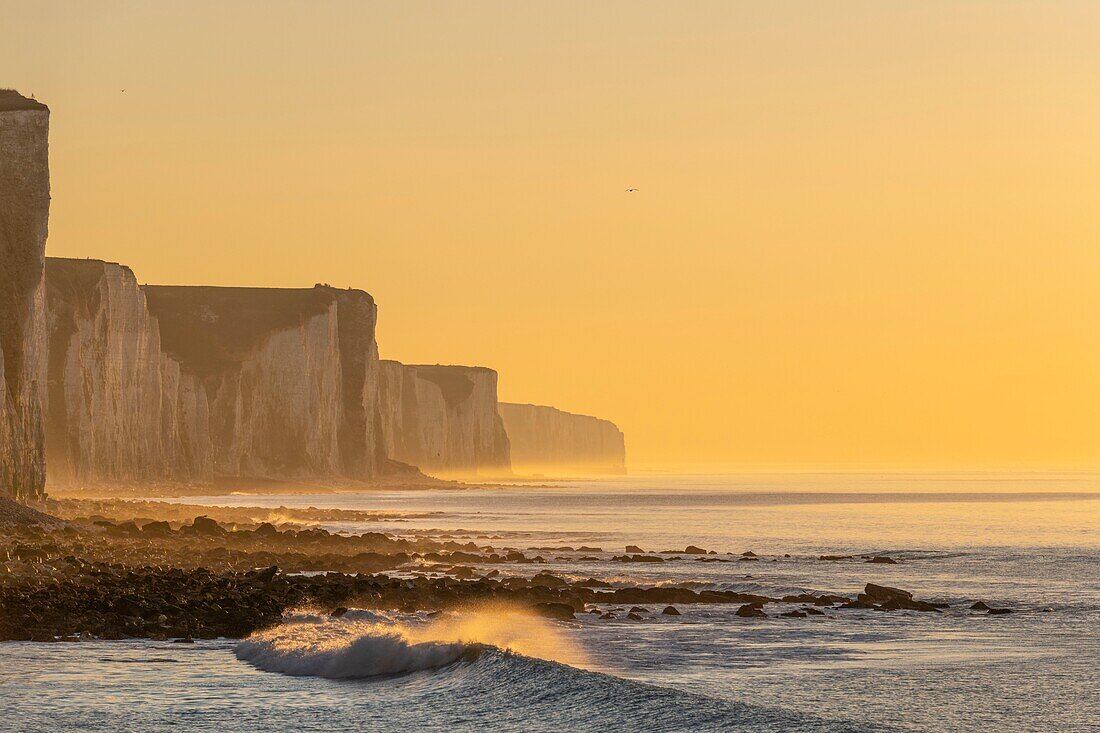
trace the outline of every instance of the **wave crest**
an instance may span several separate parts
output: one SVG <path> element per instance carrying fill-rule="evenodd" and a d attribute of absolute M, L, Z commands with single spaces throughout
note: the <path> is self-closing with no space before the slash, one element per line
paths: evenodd
<path fill-rule="evenodd" d="M 388 614 L 356 610 L 339 619 L 304 613 L 290 616 L 279 626 L 256 633 L 236 645 L 236 657 L 262 670 L 297 676 L 313 676 L 338 679 L 399 675 L 439 669 L 458 663 L 475 661 L 488 649 L 493 648 L 575 665 L 584 663 L 583 654 L 550 622 L 515 609 L 483 609 L 475 611 L 443 614 L 433 618 L 412 614 Z"/>

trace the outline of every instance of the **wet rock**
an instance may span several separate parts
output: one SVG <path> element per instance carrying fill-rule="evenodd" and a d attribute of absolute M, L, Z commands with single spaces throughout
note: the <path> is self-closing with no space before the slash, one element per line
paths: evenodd
<path fill-rule="evenodd" d="M 744 618 L 767 618 L 767 614 L 758 606 L 750 603 L 741 606 L 736 610 L 735 615 Z"/>
<path fill-rule="evenodd" d="M 616 556 L 611 559 L 614 561 L 620 562 L 651 563 L 656 563 L 665 562 L 664 558 L 658 556 L 644 555 L 624 555 L 622 556 Z"/>
<path fill-rule="evenodd" d="M 592 578 L 588 578 L 588 579 L 574 583 L 574 587 L 585 588 L 612 588 L 611 584 L 607 582 Z"/>
<path fill-rule="evenodd" d="M 639 547 L 635 545 L 627 545 L 625 548 L 625 553 L 630 554 L 644 554 L 644 550 Z"/>
<path fill-rule="evenodd" d="M 780 617 L 789 618 L 806 618 L 808 614 L 804 611 L 798 610 L 793 610 L 785 612 L 779 614 Z"/>
<path fill-rule="evenodd" d="M 662 611 L 662 615 L 673 616 L 679 616 L 683 614 L 679 611 L 676 607 L 672 606 L 666 606 Z"/>
<path fill-rule="evenodd" d="M 820 555 L 817 559 L 824 561 L 837 561 L 851 559 L 855 556 L 852 555 Z"/>
<path fill-rule="evenodd" d="M 531 584 L 535 586 L 539 586 L 551 588 L 561 588 L 566 586 L 567 582 L 563 579 L 546 572 L 540 572 L 530 579 Z"/>
<path fill-rule="evenodd" d="M 600 620 L 611 620 L 616 618 L 615 614 L 611 612 L 607 612 L 600 615 Z"/>
<path fill-rule="evenodd" d="M 755 554 L 752 550 L 741 553 L 742 558 L 743 557 L 749 558 L 753 558 L 757 557 L 756 552 Z"/>
<path fill-rule="evenodd" d="M 574 607 L 566 603 L 554 602 L 543 602 L 534 604 L 531 608 L 537 614 L 543 617 L 561 620 L 572 620 L 576 617 Z"/>
<path fill-rule="evenodd" d="M 647 608 L 639 606 L 634 606 L 630 609 L 630 613 L 650 613 L 650 610 Z"/>
<path fill-rule="evenodd" d="M 981 611 L 987 611 L 991 608 L 987 604 L 982 601 L 977 601 L 969 607 L 970 610 Z"/>
<path fill-rule="evenodd" d="M 633 621 L 643 620 L 643 616 L 633 612 L 629 612 L 627 616 L 628 620 L 635 620 Z"/>
<path fill-rule="evenodd" d="M 874 556 L 864 562 L 874 564 L 898 564 L 898 561 L 894 560 L 894 559 L 887 556 Z"/>
<path fill-rule="evenodd" d="M 872 602 L 878 603 L 882 603 L 893 600 L 898 602 L 911 601 L 913 597 L 911 592 L 896 588 L 868 583 L 865 587 L 863 595 Z"/>
<path fill-rule="evenodd" d="M 1008 608 L 989 608 L 987 612 L 988 615 L 1002 615 L 1009 614 L 1013 613 L 1013 610 Z"/>
<path fill-rule="evenodd" d="M 708 554 L 706 550 L 697 546 L 689 545 L 684 549 L 683 554 L 690 554 L 703 555 Z"/>

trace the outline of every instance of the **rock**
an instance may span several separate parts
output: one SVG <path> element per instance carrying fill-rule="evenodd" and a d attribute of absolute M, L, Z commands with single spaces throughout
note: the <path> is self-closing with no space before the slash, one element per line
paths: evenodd
<path fill-rule="evenodd" d="M 752 604 L 746 604 L 739 607 L 735 613 L 736 616 L 746 618 L 767 618 L 767 614 L 759 606 Z"/>
<path fill-rule="evenodd" d="M 802 610 L 808 615 L 820 615 L 825 616 L 824 612 L 815 607 L 809 606 L 811 607 L 806 607 Z"/>
<path fill-rule="evenodd" d="M 589 578 L 585 580 L 576 582 L 572 586 L 582 588 L 609 588 L 613 586 L 610 583 L 592 578 Z"/>
<path fill-rule="evenodd" d="M 624 555 L 622 556 L 616 556 L 612 558 L 613 561 L 624 562 L 649 563 L 656 563 L 665 562 L 664 558 L 658 556 L 642 555 Z"/>
<path fill-rule="evenodd" d="M 989 608 L 987 612 L 988 615 L 1003 615 L 1013 613 L 1013 609 L 1003 608 Z"/>
<path fill-rule="evenodd" d="M 615 614 L 611 612 L 607 612 L 602 614 L 599 618 L 602 620 L 611 620 L 616 618 Z"/>
<path fill-rule="evenodd" d="M 639 547 L 635 545 L 627 545 L 625 548 L 625 553 L 630 554 L 644 554 L 644 551 Z"/>
<path fill-rule="evenodd" d="M 865 587 L 864 593 L 872 602 L 883 603 L 892 600 L 903 602 L 912 600 L 912 593 L 896 588 L 868 583 Z"/>
<path fill-rule="evenodd" d="M 982 601 L 977 601 L 969 607 L 970 610 L 981 611 L 987 611 L 991 608 Z"/>
<path fill-rule="evenodd" d="M 638 606 L 634 606 L 630 609 L 630 613 L 649 613 L 650 611 L 649 609 L 644 607 Z"/>
<path fill-rule="evenodd" d="M 141 531 L 145 536 L 152 537 L 171 537 L 173 533 L 170 523 L 166 521 L 151 521 L 142 526 Z"/>
<path fill-rule="evenodd" d="M 279 531 L 275 526 L 267 522 L 263 522 L 253 530 L 254 534 L 258 537 L 269 539 L 273 539 L 279 537 Z"/>
<path fill-rule="evenodd" d="M 343 617 L 346 613 L 347 615 L 349 608 L 341 606 L 336 608 L 331 612 L 330 617 L 337 618 Z"/>
<path fill-rule="evenodd" d="M 643 620 L 642 616 L 634 612 L 630 612 L 626 617 L 630 620 L 635 620 L 633 621 Z"/>
<path fill-rule="evenodd" d="M 559 588 L 564 587 L 568 584 L 565 580 L 551 574 L 544 572 L 540 572 L 530 579 L 531 585 L 552 588 Z"/>
<path fill-rule="evenodd" d="M 542 617 L 563 620 L 572 620 L 576 617 L 574 607 L 566 603 L 554 602 L 542 602 L 534 604 L 531 608 L 534 612 Z"/>
<path fill-rule="evenodd" d="M 697 546 L 692 545 L 688 545 L 683 552 L 683 554 L 690 554 L 703 555 L 708 554 L 706 550 Z"/>
<path fill-rule="evenodd" d="M 672 606 L 667 606 L 662 610 L 662 615 L 673 616 L 679 616 L 683 614 L 679 611 L 676 607 Z"/>
<path fill-rule="evenodd" d="M 757 557 L 756 552 L 755 554 L 752 550 L 741 553 L 742 558 L 743 557 L 749 558 L 753 558 Z"/>
<path fill-rule="evenodd" d="M 899 564 L 896 560 L 886 556 L 875 556 L 865 561 L 866 563 L 875 564 Z"/>
<path fill-rule="evenodd" d="M 205 516 L 194 517 L 193 522 L 189 529 L 191 534 L 206 536 L 221 536 L 227 534 L 226 530 L 219 525 L 215 520 Z"/>
<path fill-rule="evenodd" d="M 791 618 L 806 618 L 808 614 L 804 611 L 798 610 L 792 610 L 780 614 L 779 613 L 780 617 Z"/>
<path fill-rule="evenodd" d="M 822 555 L 817 559 L 824 561 L 838 561 L 842 560 L 851 559 L 855 556 L 851 555 Z"/>

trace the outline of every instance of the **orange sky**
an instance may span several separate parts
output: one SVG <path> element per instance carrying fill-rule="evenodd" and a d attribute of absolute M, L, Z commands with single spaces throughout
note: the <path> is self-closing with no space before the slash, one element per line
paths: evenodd
<path fill-rule="evenodd" d="M 271 2 L 34 2 L 0 10 L 0 86 L 13 86 L 51 104 L 53 201 L 49 254 L 121 260 L 148 282 L 296 286 L 322 282 L 366 288 L 380 303 L 382 355 L 407 361 L 484 364 L 500 370 L 502 399 L 543 403 L 612 418 L 626 431 L 631 465 L 720 461 L 741 466 L 1098 466 L 1100 455 L 1100 2 L 653 2 L 457 3 Z"/>

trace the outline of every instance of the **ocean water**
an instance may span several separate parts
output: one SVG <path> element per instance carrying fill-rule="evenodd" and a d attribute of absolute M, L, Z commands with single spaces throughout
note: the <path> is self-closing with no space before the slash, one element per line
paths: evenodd
<path fill-rule="evenodd" d="M 729 605 L 683 605 L 678 618 L 649 613 L 643 622 L 582 616 L 572 623 L 536 619 L 510 608 L 478 608 L 440 615 L 354 612 L 338 620 L 297 613 L 282 626 L 241 642 L 223 640 L 184 645 L 143 641 L 60 644 L 0 643 L 0 730 L 403 731 L 971 731 L 1097 731 L 1100 710 L 1100 476 L 947 474 L 791 476 L 650 476 L 482 489 L 187 498 L 185 502 L 246 506 L 331 506 L 417 514 L 404 521 L 328 526 L 335 531 L 381 530 L 408 537 L 445 537 L 524 550 L 547 558 L 547 564 L 492 566 L 508 575 L 546 571 L 574 578 L 598 577 L 620 584 L 677 584 L 779 595 L 803 591 L 855 593 L 867 582 L 896 586 L 953 606 L 943 614 L 837 610 L 824 617 L 740 619 Z M 613 561 L 631 543 L 649 550 L 683 549 L 689 543 L 717 552 L 706 563 L 685 554 L 659 565 Z M 895 565 L 820 560 L 819 555 L 884 554 L 900 561 Z M 978 599 L 1015 613 L 993 617 L 966 609 Z M 527 549 L 586 545 L 600 552 Z M 760 560 L 739 560 L 750 549 Z"/>

